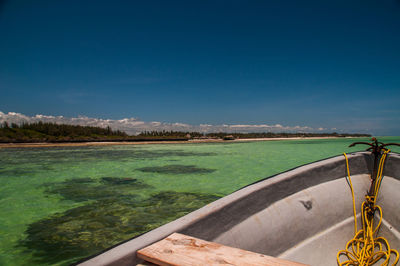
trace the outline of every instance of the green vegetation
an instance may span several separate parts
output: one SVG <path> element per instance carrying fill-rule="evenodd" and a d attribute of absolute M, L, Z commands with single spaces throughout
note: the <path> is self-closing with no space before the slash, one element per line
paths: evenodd
<path fill-rule="evenodd" d="M 39 122 L 19 125 L 14 123 L 10 125 L 5 121 L 0 127 L 0 143 L 47 142 L 73 142 L 102 141 L 144 141 L 177 140 L 200 139 L 214 138 L 223 139 L 230 134 L 235 139 L 258 138 L 275 138 L 306 137 L 370 137 L 370 134 L 349 134 L 327 133 L 273 133 L 269 132 L 259 133 L 228 133 L 224 132 L 214 133 L 187 132 L 171 131 L 145 131 L 136 136 L 131 136 L 119 130 L 113 130 L 109 127 L 105 128 L 99 127 L 72 125 Z"/>
<path fill-rule="evenodd" d="M 114 131 L 109 127 L 105 128 L 88 126 L 71 125 L 39 122 L 35 123 L 25 123 L 21 125 L 13 124 L 9 125 L 6 121 L 0 126 L 0 142 L 61 142 L 76 141 L 111 140 L 129 137 L 126 133 L 121 131 Z"/>
<path fill-rule="evenodd" d="M 357 134 L 359 133 L 352 134 L 346 133 L 340 134 L 335 132 L 333 133 L 287 133 L 283 132 L 279 133 L 266 132 L 258 133 L 227 133 L 221 132 L 219 133 L 209 133 L 205 135 L 206 137 L 223 138 L 228 135 L 232 135 L 235 139 L 258 138 L 281 138 L 304 137 L 371 137 L 371 135 L 369 134 Z"/>
<path fill-rule="evenodd" d="M 0 143 L 23 143 L 46 142 L 90 142 L 113 141 L 140 141 L 179 140 L 188 140 L 187 133 L 170 131 L 161 131 L 156 134 L 140 134 L 137 136 L 131 136 L 126 133 L 119 130 L 112 130 L 109 126 L 105 128 L 98 127 L 61 124 L 40 122 L 32 123 L 25 123 L 21 125 L 12 123 L 10 126 L 6 121 L 2 124 L 0 124 Z"/>
<path fill-rule="evenodd" d="M 302 137 L 371 137 L 371 134 L 357 134 L 359 133 L 351 134 L 346 133 L 340 134 L 335 132 L 333 133 L 287 133 L 283 132 L 279 133 L 266 132 L 256 133 L 229 133 L 225 132 L 211 133 L 187 132 L 167 131 L 145 131 L 138 135 L 142 137 L 170 137 L 195 138 L 214 138 L 223 139 L 227 136 L 233 136 L 234 139 L 262 138 L 279 138 Z"/>
<path fill-rule="evenodd" d="M 190 137 L 188 136 L 189 134 L 191 138 L 197 138 L 202 137 L 205 135 L 204 134 L 197 132 L 189 132 L 173 131 L 169 131 L 164 130 L 160 131 L 146 131 L 142 132 L 137 136 L 140 137 L 145 137 L 143 138 L 150 137 L 175 137 L 186 138 Z"/>

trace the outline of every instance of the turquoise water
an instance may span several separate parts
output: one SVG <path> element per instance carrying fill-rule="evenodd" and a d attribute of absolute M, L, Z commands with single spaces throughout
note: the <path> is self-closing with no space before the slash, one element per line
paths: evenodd
<path fill-rule="evenodd" d="M 295 140 L 236 143 L 173 144 L 143 145 L 124 145 L 80 147 L 24 148 L 0 149 L 0 265 L 65 265 L 99 252 L 113 245 L 164 224 L 255 181 L 307 163 L 348 152 L 365 149 L 364 147 L 346 148 L 354 139 L 326 139 L 324 140 Z M 386 137 L 380 139 L 385 142 L 400 142 L 400 137 Z M 400 152 L 396 146 L 393 151 Z"/>

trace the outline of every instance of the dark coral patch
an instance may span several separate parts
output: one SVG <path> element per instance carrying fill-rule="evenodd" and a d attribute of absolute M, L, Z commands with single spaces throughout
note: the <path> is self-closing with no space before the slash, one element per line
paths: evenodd
<path fill-rule="evenodd" d="M 62 261 L 69 264 L 81 258 L 94 254 L 120 242 L 155 228 L 203 206 L 219 198 L 215 195 L 166 191 L 158 193 L 146 199 L 139 199 L 132 197 L 119 196 L 112 199 L 102 198 L 84 206 L 78 207 L 31 224 L 26 231 L 28 237 L 19 243 L 33 253 L 35 262 L 53 264 Z"/>
<path fill-rule="evenodd" d="M 130 178 L 126 178 L 108 177 L 104 177 L 100 179 L 103 184 L 118 185 L 129 185 L 137 187 L 140 186 L 141 186 L 142 189 L 144 184 L 137 180 L 137 179 Z"/>
<path fill-rule="evenodd" d="M 105 177 L 98 182 L 96 179 L 86 178 L 72 179 L 64 181 L 64 182 L 47 184 L 46 193 L 58 194 L 61 195 L 64 199 L 79 202 L 90 200 L 112 199 L 120 196 L 123 194 L 128 194 L 137 190 L 145 188 L 150 188 L 151 186 L 136 179 L 131 178 Z"/>
<path fill-rule="evenodd" d="M 45 160 L 68 161 L 72 158 L 77 161 L 112 160 L 123 161 L 156 159 L 164 157 L 203 156 L 211 156 L 216 155 L 216 153 L 206 152 L 196 152 L 181 150 L 150 150 L 137 148 L 133 149 L 118 149 L 114 150 L 104 149 L 100 147 L 82 148 L 76 147 L 72 148 L 66 147 L 53 147 L 51 153 L 39 153 L 45 148 L 42 148 L 36 152 L 32 150 L 28 155 L 38 157 L 42 160 L 47 161 Z M 20 162 L 21 165 L 24 162 Z"/>
<path fill-rule="evenodd" d="M 148 167 L 138 168 L 137 170 L 144 172 L 148 172 L 166 174 L 200 174 L 211 173 L 217 170 L 213 169 L 203 168 L 196 167 L 195 165 L 166 165 L 164 166 L 160 166 Z"/>

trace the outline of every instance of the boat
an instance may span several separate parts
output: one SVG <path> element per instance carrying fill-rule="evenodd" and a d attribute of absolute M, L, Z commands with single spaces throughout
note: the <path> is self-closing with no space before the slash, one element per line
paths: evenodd
<path fill-rule="evenodd" d="M 223 140 L 235 140 L 235 137 L 232 135 L 227 135 L 223 137 Z"/>
<path fill-rule="evenodd" d="M 355 152 L 346 156 L 342 155 L 307 164 L 262 180 L 242 188 L 237 191 L 167 224 L 118 245 L 79 264 L 83 266 L 94 265 L 135 265 L 143 262 L 136 252 L 163 239 L 174 233 L 178 233 L 227 246 L 309 265 L 337 265 L 337 251 L 344 249 L 348 241 L 354 237 L 354 215 L 351 192 L 346 165 L 346 157 L 350 171 L 357 215 L 360 219 L 361 205 L 371 185 L 371 172 L 375 171 L 374 166 L 374 152 Z M 400 154 L 390 152 L 385 162 L 382 182 L 377 203 L 383 209 L 381 227 L 378 235 L 384 237 L 389 241 L 392 248 L 400 249 Z M 359 228 L 362 223 L 358 220 Z"/>

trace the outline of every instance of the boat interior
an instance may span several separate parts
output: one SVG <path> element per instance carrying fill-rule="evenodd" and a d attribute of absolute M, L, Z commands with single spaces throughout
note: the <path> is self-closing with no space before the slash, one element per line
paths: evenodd
<path fill-rule="evenodd" d="M 137 250 L 141 249 L 170 235 L 175 232 L 232 247 L 311 265 L 337 265 L 336 257 L 339 250 L 345 249 L 346 244 L 354 235 L 354 223 L 352 197 L 346 170 L 345 156 L 338 156 L 302 166 L 263 180 L 245 187 L 198 210 L 140 236 L 134 238 L 88 260 L 84 261 L 81 265 L 133 265 L 144 262 L 136 255 Z M 386 160 L 377 204 L 382 208 L 382 223 L 378 234 L 388 240 L 391 247 L 400 251 L 400 154 L 390 153 Z M 373 157 L 368 151 L 348 154 L 349 167 L 354 193 L 359 229 L 361 226 L 361 205 L 370 186 Z M 375 219 L 379 219 L 379 215 L 375 215 Z"/>

